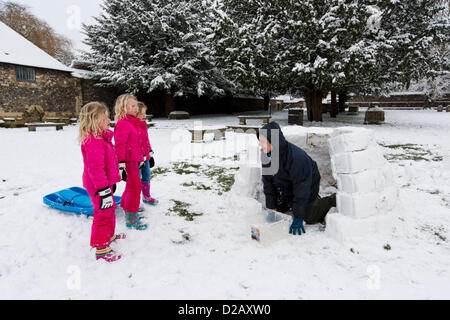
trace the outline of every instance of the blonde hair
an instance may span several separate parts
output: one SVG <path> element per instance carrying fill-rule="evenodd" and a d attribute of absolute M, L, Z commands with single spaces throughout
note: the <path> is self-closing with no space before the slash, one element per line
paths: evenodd
<path fill-rule="evenodd" d="M 134 99 L 134 100 L 138 101 L 136 97 L 134 95 L 130 94 L 122 94 L 116 99 L 115 108 L 115 121 L 117 122 L 126 116 L 127 112 L 126 111 L 126 107 L 130 99 Z"/>
<path fill-rule="evenodd" d="M 142 102 L 139 101 L 138 104 L 138 116 L 140 117 L 142 115 L 146 115 L 147 106 Z"/>
<path fill-rule="evenodd" d="M 80 144 L 91 134 L 97 136 L 101 134 L 100 124 L 101 116 L 105 115 L 109 118 L 109 110 L 105 103 L 94 101 L 96 102 L 91 102 L 82 107 L 79 115 L 80 123 L 78 141 Z"/>

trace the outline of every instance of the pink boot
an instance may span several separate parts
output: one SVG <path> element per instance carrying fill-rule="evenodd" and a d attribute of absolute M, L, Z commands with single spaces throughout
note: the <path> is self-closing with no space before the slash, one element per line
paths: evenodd
<path fill-rule="evenodd" d="M 158 204 L 159 203 L 158 200 L 155 199 L 150 196 L 150 182 L 143 182 L 142 195 L 143 193 L 143 202 L 147 204 L 154 205 Z"/>
<path fill-rule="evenodd" d="M 127 239 L 125 238 L 127 237 L 125 233 L 120 233 L 113 235 L 113 237 L 111 238 L 111 242 L 113 242 L 119 239 L 119 240 L 123 239 Z"/>
<path fill-rule="evenodd" d="M 116 254 L 109 246 L 108 247 L 102 248 L 96 250 L 96 260 L 98 260 L 102 259 L 108 262 L 113 262 L 118 260 L 121 259 L 121 255 Z"/>

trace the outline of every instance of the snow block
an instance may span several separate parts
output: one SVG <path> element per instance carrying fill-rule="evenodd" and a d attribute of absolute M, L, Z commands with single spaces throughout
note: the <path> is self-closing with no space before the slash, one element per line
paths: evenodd
<path fill-rule="evenodd" d="M 333 129 L 325 128 L 310 128 L 308 129 L 307 140 L 307 145 L 311 147 L 328 147 L 328 142 L 331 137 L 333 133 Z"/>
<path fill-rule="evenodd" d="M 372 130 L 357 128 L 351 129 L 336 129 L 333 135 L 335 135 L 328 140 L 330 152 L 331 156 L 332 155 L 340 153 L 359 151 L 365 150 L 372 146 L 375 146 L 373 131 Z"/>
<path fill-rule="evenodd" d="M 387 164 L 387 160 L 383 156 L 381 149 L 378 145 L 362 151 L 348 152 L 344 153 L 340 153 L 332 155 L 331 160 L 332 169 L 335 176 L 337 178 L 336 174 L 348 174 L 357 173 L 366 170 L 370 169 L 383 167 Z"/>
<path fill-rule="evenodd" d="M 373 216 L 390 211 L 395 207 L 398 196 L 398 189 L 396 185 L 385 188 L 384 190 L 368 193 L 354 193 L 352 194 L 338 191 L 336 199 L 338 212 L 343 215 L 355 218 L 365 218 L 371 216 Z"/>
<path fill-rule="evenodd" d="M 256 165 L 242 164 L 239 170 L 235 176 L 235 182 L 232 188 L 231 192 L 237 194 L 241 196 L 246 196 L 251 198 L 255 198 L 257 196 L 258 190 L 263 188 L 259 185 L 262 184 L 262 169 L 261 165 L 257 166 Z"/>
<path fill-rule="evenodd" d="M 296 127 L 286 127 L 282 129 L 284 135 L 287 141 L 303 149 L 307 146 L 307 142 L 308 128 L 295 126 Z"/>
<path fill-rule="evenodd" d="M 326 225 L 325 234 L 329 237 L 341 242 L 364 239 L 371 236 L 371 235 L 390 232 L 392 226 L 394 222 L 395 217 L 389 215 L 385 215 L 373 217 L 369 217 L 362 219 L 354 219 L 338 213 L 331 213 L 326 216 Z"/>
<path fill-rule="evenodd" d="M 343 192 L 348 193 L 368 193 L 377 191 L 381 191 L 385 188 L 392 186 L 394 183 L 393 177 L 393 173 L 392 169 L 390 165 L 386 165 L 381 168 L 370 169 L 353 174 L 337 174 L 337 181 L 338 189 Z"/>

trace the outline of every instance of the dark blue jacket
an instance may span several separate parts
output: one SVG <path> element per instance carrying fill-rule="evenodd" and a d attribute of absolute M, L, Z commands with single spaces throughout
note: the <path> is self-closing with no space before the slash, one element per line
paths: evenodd
<path fill-rule="evenodd" d="M 258 138 L 260 133 L 265 136 L 272 146 L 272 150 L 270 157 L 262 152 L 263 173 L 262 177 L 266 202 L 266 207 L 270 209 L 277 209 L 280 201 L 287 202 L 295 217 L 305 218 L 308 206 L 317 199 L 320 181 L 320 175 L 316 163 L 305 151 L 286 140 L 279 126 L 276 122 L 272 122 L 262 127 L 257 134 Z M 278 159 L 278 171 L 268 173 L 264 171 L 277 162 Z M 276 141 L 271 141 L 277 138 L 274 130 L 278 130 L 278 147 Z"/>

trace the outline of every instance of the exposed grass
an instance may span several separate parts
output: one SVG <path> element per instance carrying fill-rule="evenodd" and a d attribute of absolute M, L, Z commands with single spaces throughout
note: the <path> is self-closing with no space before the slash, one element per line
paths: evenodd
<path fill-rule="evenodd" d="M 186 221 L 193 221 L 195 217 L 202 216 L 203 214 L 204 213 L 199 213 L 191 212 L 187 209 L 191 206 L 191 204 L 184 202 L 172 199 L 170 200 L 175 203 L 173 207 L 169 209 L 170 212 L 174 212 L 178 214 L 181 217 L 185 218 Z"/>
<path fill-rule="evenodd" d="M 193 187 L 197 190 L 209 190 L 213 189 L 209 186 L 207 186 L 202 183 L 195 182 L 191 181 L 190 183 L 183 183 L 182 186 L 187 187 Z"/>
<path fill-rule="evenodd" d="M 159 175 L 163 175 L 167 174 L 167 172 L 171 169 L 164 167 L 156 167 L 155 169 L 151 169 L 151 178 L 153 178 Z"/>
<path fill-rule="evenodd" d="M 424 148 L 424 146 L 416 144 L 394 144 L 390 145 L 380 144 L 382 147 L 389 149 L 396 150 L 399 152 L 385 154 L 384 157 L 389 161 L 409 160 L 414 161 L 433 161 L 437 162 L 443 160 L 443 157 L 439 155 L 435 155 L 429 150 Z"/>
<path fill-rule="evenodd" d="M 199 176 L 205 176 L 211 181 L 211 185 L 207 185 L 203 183 L 191 181 L 190 183 L 183 183 L 182 186 L 187 187 L 192 187 L 198 190 L 211 190 L 215 191 L 220 195 L 230 191 L 235 181 L 235 174 L 239 169 L 239 167 L 234 167 L 228 168 L 220 166 L 205 164 L 199 164 L 180 161 L 173 163 L 171 167 L 159 167 L 151 171 L 152 178 L 159 175 L 165 175 L 168 173 L 172 172 L 178 175 L 189 175 L 193 174 Z M 217 158 L 219 163 L 228 160 L 239 161 L 240 157 L 239 153 L 234 155 L 234 156 L 226 158 Z"/>
<path fill-rule="evenodd" d="M 436 237 L 443 242 L 445 242 L 447 241 L 447 237 L 444 235 L 447 231 L 444 226 L 434 226 L 426 224 L 419 229 L 422 231 L 423 231 L 427 232 Z"/>
<path fill-rule="evenodd" d="M 190 241 L 191 241 L 191 237 L 189 233 L 185 233 L 183 230 L 179 230 L 179 231 L 181 234 L 182 240 L 180 241 L 176 241 L 172 240 L 173 243 L 176 244 L 181 245 L 185 244 Z"/>

